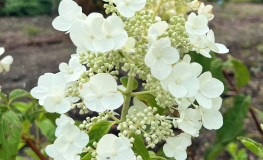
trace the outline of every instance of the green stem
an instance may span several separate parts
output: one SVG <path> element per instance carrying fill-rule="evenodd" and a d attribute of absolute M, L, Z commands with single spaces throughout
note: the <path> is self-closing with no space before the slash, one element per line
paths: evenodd
<path fill-rule="evenodd" d="M 125 92 L 126 97 L 124 102 L 121 116 L 121 122 L 124 122 L 126 119 L 126 115 L 128 114 L 128 110 L 130 105 L 132 90 L 133 85 L 134 81 L 134 77 L 132 75 L 133 71 L 134 73 L 134 68 L 131 68 L 129 74 L 130 72 L 130 75 L 128 81 L 127 88 Z"/>
<path fill-rule="evenodd" d="M 154 21 L 157 14 L 157 13 L 162 5 L 165 1 L 166 0 L 161 0 L 161 1 L 158 5 L 156 9 L 155 8 L 154 13 L 152 19 Z"/>
<path fill-rule="evenodd" d="M 145 91 L 139 92 L 134 92 L 130 95 L 133 97 L 137 96 L 138 95 L 144 95 L 145 94 L 157 92 L 157 90 L 153 90 L 149 91 Z"/>
<path fill-rule="evenodd" d="M 110 113 L 111 112 L 106 111 L 104 112 L 112 118 L 112 119 L 116 121 L 116 123 L 119 123 L 121 121 Z"/>
<path fill-rule="evenodd" d="M 36 143 L 38 148 L 41 149 L 40 146 L 40 142 L 39 129 L 37 121 L 35 121 L 36 129 Z"/>

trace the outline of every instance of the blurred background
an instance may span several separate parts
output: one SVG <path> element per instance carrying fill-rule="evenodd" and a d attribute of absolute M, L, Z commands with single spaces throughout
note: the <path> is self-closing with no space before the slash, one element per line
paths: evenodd
<path fill-rule="evenodd" d="M 76 48 L 65 33 L 57 31 L 51 25 L 53 20 L 57 15 L 57 8 L 60 0 L 0 0 L 0 46 L 5 48 L 6 51 L 4 55 L 12 55 L 14 59 L 14 63 L 11 67 L 11 71 L 7 73 L 3 72 L 0 76 L 0 84 L 4 93 L 9 93 L 11 90 L 19 88 L 29 91 L 37 85 L 38 77 L 47 72 L 55 73 L 59 71 L 58 67 L 61 62 L 68 62 L 71 54 L 75 53 Z M 263 9 L 263 0 L 233 0 L 225 1 L 219 0 L 215 1 L 204 2 L 204 3 L 213 5 L 213 13 L 215 17 L 209 24 L 210 28 L 215 32 L 216 42 L 225 44 L 230 50 L 230 54 L 234 57 L 244 62 L 248 68 L 251 76 L 251 80 L 249 84 L 242 88 L 239 92 L 252 96 L 252 106 L 262 110 L 263 104 L 263 71 L 263 17 L 262 13 Z M 216 139 L 215 131 L 210 131 L 203 129 L 199 137 L 194 139 L 191 148 L 194 158 L 198 160 L 204 159 L 205 152 Z M 99 12 L 104 13 L 103 4 L 103 0 L 75 0 L 83 8 L 83 12 L 87 15 L 92 12 Z M 255 125 L 250 115 L 245 120 L 245 131 L 253 134 L 258 132 Z M 229 153 L 224 150 L 217 159 L 222 160 L 230 159 Z M 248 155 L 247 159 L 252 160 L 260 159 L 252 153 L 248 151 Z M 75 117 L 74 119 L 83 120 L 84 116 L 79 116 L 78 113 L 73 111 L 71 115 Z M 220 57 L 226 60 L 226 54 Z M 20 154 L 25 155 L 22 151 Z"/>

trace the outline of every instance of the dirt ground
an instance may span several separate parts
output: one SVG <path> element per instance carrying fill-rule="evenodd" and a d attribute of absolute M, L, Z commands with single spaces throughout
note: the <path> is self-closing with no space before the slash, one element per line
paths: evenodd
<path fill-rule="evenodd" d="M 12 89 L 21 88 L 29 91 L 37 85 L 37 81 L 39 76 L 47 72 L 58 73 L 58 67 L 61 62 L 68 62 L 71 54 L 75 53 L 75 48 L 66 34 L 52 29 L 51 23 L 54 17 L 44 16 L 36 17 L 7 17 L 0 17 L 0 46 L 5 47 L 6 51 L 4 55 L 12 55 L 14 59 L 14 63 L 9 73 L 1 73 L 0 78 L 0 84 L 4 92 L 9 93 Z M 253 96 L 252 105 L 263 111 L 263 85 L 261 81 L 263 74 L 262 70 L 263 64 L 263 17 L 262 15 L 263 5 L 247 3 L 230 3 L 222 7 L 214 3 L 214 11 L 215 19 L 210 23 L 210 27 L 215 32 L 216 42 L 225 44 L 230 50 L 230 54 L 235 57 L 244 61 L 251 71 L 252 80 L 249 84 L 240 91 Z M 192 150 L 196 160 L 202 160 L 206 149 L 216 140 L 215 131 L 210 131 L 203 129 L 199 137 L 193 140 Z M 248 133 L 258 134 L 250 115 L 245 121 L 245 128 Z M 230 159 L 228 152 L 223 152 L 216 160 L 225 160 Z M 249 160 L 255 160 L 259 159 L 253 153 L 249 153 Z M 221 58 L 226 58 L 226 55 Z"/>

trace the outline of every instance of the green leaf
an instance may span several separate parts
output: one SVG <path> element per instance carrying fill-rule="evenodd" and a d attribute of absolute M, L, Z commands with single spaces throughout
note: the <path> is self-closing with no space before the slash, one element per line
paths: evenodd
<path fill-rule="evenodd" d="M 98 142 L 104 135 L 108 133 L 111 127 L 114 123 L 115 122 L 106 121 L 102 121 L 98 123 L 91 127 L 91 128 L 88 132 L 89 138 L 90 140 L 87 146 L 92 146 L 93 142 Z"/>
<path fill-rule="evenodd" d="M 30 149 L 25 149 L 24 152 L 29 156 L 35 159 L 36 160 L 40 160 L 40 159 L 36 154 L 35 152 Z"/>
<path fill-rule="evenodd" d="M 31 107 L 31 104 L 29 104 L 22 102 L 16 102 L 12 104 L 14 105 L 13 106 L 19 110 L 22 114 L 25 114 L 27 110 Z"/>
<path fill-rule="evenodd" d="M 227 151 L 229 152 L 232 157 L 236 157 L 236 153 L 238 146 L 238 144 L 236 143 L 230 143 L 227 147 Z"/>
<path fill-rule="evenodd" d="M 91 158 L 93 158 L 91 154 L 93 153 L 90 152 L 88 153 L 82 158 L 80 159 L 83 160 L 91 160 Z"/>
<path fill-rule="evenodd" d="M 61 115 L 57 113 L 45 113 L 45 115 L 56 127 L 56 123 L 55 122 L 58 117 L 59 119 Z"/>
<path fill-rule="evenodd" d="M 156 156 L 156 154 L 152 151 L 148 151 L 150 158 L 150 160 L 167 160 L 165 158 Z"/>
<path fill-rule="evenodd" d="M 250 74 L 246 66 L 240 61 L 236 59 L 232 58 L 231 57 L 231 61 L 233 65 L 233 69 L 236 81 L 236 84 L 237 88 L 240 88 L 245 85 L 249 83 L 250 79 Z"/>
<path fill-rule="evenodd" d="M 46 111 L 41 108 L 43 107 L 40 107 L 37 103 L 33 102 L 30 103 L 32 103 L 30 108 L 26 111 L 25 115 L 25 119 L 29 120 L 31 123 L 35 121 L 37 119 L 40 114 L 45 112 Z"/>
<path fill-rule="evenodd" d="M 30 135 L 30 129 L 32 125 L 32 123 L 27 120 L 26 120 L 24 121 L 23 122 L 23 131 L 26 135 Z"/>
<path fill-rule="evenodd" d="M 122 52 L 118 51 L 118 54 L 123 58 L 125 58 Z"/>
<path fill-rule="evenodd" d="M 238 151 L 237 156 L 237 160 L 247 160 L 248 156 L 245 149 L 240 149 L 242 150 Z"/>
<path fill-rule="evenodd" d="M 0 114 L 1 114 L 5 113 L 8 109 L 8 107 L 4 104 L 0 104 Z"/>
<path fill-rule="evenodd" d="M 143 140 L 141 135 L 139 135 L 131 134 L 131 138 L 132 137 L 135 139 L 132 150 L 136 153 L 141 156 L 143 160 L 150 160 L 150 156 L 146 147 Z"/>
<path fill-rule="evenodd" d="M 137 95 L 136 97 L 141 101 L 146 103 L 147 105 L 152 107 L 152 108 L 156 107 L 158 109 L 157 113 L 159 114 L 163 114 L 163 108 L 160 107 L 157 103 L 155 99 L 156 97 L 151 94 L 144 94 L 142 95 Z"/>
<path fill-rule="evenodd" d="M 26 160 L 26 159 L 20 156 L 17 156 L 15 160 Z"/>
<path fill-rule="evenodd" d="M 27 144 L 24 142 L 20 142 L 18 146 L 18 150 L 19 150 Z"/>
<path fill-rule="evenodd" d="M 249 106 L 251 102 L 251 97 L 240 94 L 234 97 L 234 107 L 230 109 L 224 114 L 223 115 L 223 125 L 220 129 L 216 131 L 217 137 L 217 142 L 216 142 L 206 151 L 205 155 L 205 159 L 208 160 L 214 160 L 224 149 L 229 143 L 235 140 L 237 136 L 240 136 L 244 134 L 243 126 L 244 124 L 244 120 L 247 116 L 247 112 L 249 108 Z"/>
<path fill-rule="evenodd" d="M 8 104 L 8 100 L 6 95 L 4 93 L 0 92 L 0 99 L 1 99 L 7 104 Z"/>
<path fill-rule="evenodd" d="M 121 76 L 120 81 L 125 88 L 127 88 L 128 78 L 129 77 L 122 77 Z M 138 82 L 135 78 L 134 80 L 133 86 L 132 90 L 136 90 L 134 89 L 138 88 Z"/>
<path fill-rule="evenodd" d="M 18 148 L 19 143 L 21 138 L 22 132 L 22 124 L 18 116 L 12 111 L 9 111 L 5 113 L 0 115 L 0 155 L 1 159 L 8 160 L 15 159 L 17 154 Z"/>
<path fill-rule="evenodd" d="M 252 152 L 258 156 L 262 159 L 263 157 L 263 149 L 261 144 L 249 138 L 241 137 L 237 137 L 237 139 L 241 141 L 245 147 L 246 147 Z"/>
<path fill-rule="evenodd" d="M 218 140 L 222 142 L 229 142 L 236 139 L 236 137 L 241 133 L 239 132 L 243 131 L 244 120 L 247 116 L 247 112 L 249 108 L 249 106 L 251 102 L 251 97 L 240 94 L 234 97 L 234 107 L 229 110 L 228 112 L 223 115 L 223 124 L 224 124 L 217 132 L 216 131 Z"/>
<path fill-rule="evenodd" d="M 26 91 L 21 89 L 15 89 L 17 90 L 13 90 L 9 95 L 9 103 L 11 103 L 11 102 L 20 98 L 22 98 L 27 96 L 30 94 Z"/>
<path fill-rule="evenodd" d="M 41 131 L 47 138 L 49 142 L 53 143 L 55 140 L 56 139 L 55 134 L 56 127 L 49 119 L 44 116 L 43 116 L 41 120 L 38 124 L 39 127 Z"/>

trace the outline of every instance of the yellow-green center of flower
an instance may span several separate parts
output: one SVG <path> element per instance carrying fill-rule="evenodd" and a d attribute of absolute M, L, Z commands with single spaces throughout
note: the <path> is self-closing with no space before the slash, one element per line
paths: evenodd
<path fill-rule="evenodd" d="M 160 53 L 157 53 L 156 56 L 157 59 L 160 59 L 161 57 Z"/>
<path fill-rule="evenodd" d="M 97 96 L 98 98 L 102 98 L 102 94 L 100 93 L 98 93 Z"/>
<path fill-rule="evenodd" d="M 180 79 L 176 80 L 176 84 L 180 84 L 182 82 L 179 80 Z"/>

